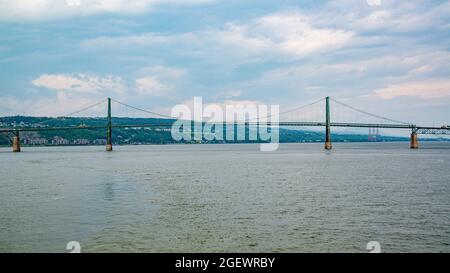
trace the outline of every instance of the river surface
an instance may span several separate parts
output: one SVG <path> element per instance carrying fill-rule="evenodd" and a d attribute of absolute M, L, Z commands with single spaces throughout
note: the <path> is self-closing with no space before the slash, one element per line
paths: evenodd
<path fill-rule="evenodd" d="M 68 147 L 24 148 L 22 153 L 11 153 L 9 148 L 0 148 L 0 252 L 67 252 L 66 245 L 69 241 L 79 241 L 83 252 L 367 252 L 366 246 L 369 241 L 378 241 L 383 252 L 450 252 L 450 143 L 421 143 L 422 149 L 411 151 L 406 143 L 334 144 L 334 150 L 329 152 L 323 150 L 322 144 L 282 144 L 277 152 L 259 152 L 259 145 L 245 144 L 213 145 L 116 146 L 113 153 L 104 152 L 104 147 Z"/>

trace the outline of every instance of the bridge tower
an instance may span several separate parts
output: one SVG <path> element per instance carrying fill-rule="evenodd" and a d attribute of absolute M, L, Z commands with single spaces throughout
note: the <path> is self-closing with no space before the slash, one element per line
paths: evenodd
<path fill-rule="evenodd" d="M 330 117 L 330 97 L 326 97 L 326 132 L 325 145 L 325 149 L 327 150 L 331 150 L 332 148 L 331 137 L 331 133 L 330 122 L 331 124 Z"/>
<path fill-rule="evenodd" d="M 20 139 L 19 131 L 16 131 L 14 134 L 13 140 L 12 144 L 13 152 L 21 152 Z"/>
<path fill-rule="evenodd" d="M 112 129 L 111 112 L 111 98 L 108 98 L 108 114 L 107 121 L 108 119 L 107 128 L 107 138 L 106 151 L 111 151 L 113 150 L 112 143 Z"/>
<path fill-rule="evenodd" d="M 418 149 L 419 147 L 419 143 L 418 139 L 417 130 L 415 127 L 412 131 L 410 141 L 410 148 L 413 149 Z"/>

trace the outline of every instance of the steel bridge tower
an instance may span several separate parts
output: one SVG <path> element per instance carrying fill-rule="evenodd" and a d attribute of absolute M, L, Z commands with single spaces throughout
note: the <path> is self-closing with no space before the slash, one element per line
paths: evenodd
<path fill-rule="evenodd" d="M 331 125 L 330 114 L 330 97 L 327 96 L 326 99 L 326 120 L 325 124 L 326 128 L 325 147 L 326 150 L 330 150 L 332 149 L 331 136 L 331 128 L 330 123 Z"/>
<path fill-rule="evenodd" d="M 111 151 L 113 150 L 112 145 L 112 128 L 111 111 L 111 98 L 108 98 L 108 108 L 107 125 L 107 136 L 106 151 Z"/>

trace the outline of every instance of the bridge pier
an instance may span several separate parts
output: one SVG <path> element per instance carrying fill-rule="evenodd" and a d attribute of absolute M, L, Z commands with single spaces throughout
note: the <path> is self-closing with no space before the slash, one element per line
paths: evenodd
<path fill-rule="evenodd" d="M 332 150 L 332 145 L 331 141 L 326 141 L 325 144 L 325 149 L 328 150 Z"/>
<path fill-rule="evenodd" d="M 413 149 L 418 149 L 419 147 L 418 137 L 417 133 L 413 132 L 411 135 L 410 142 L 410 148 Z"/>
<path fill-rule="evenodd" d="M 16 132 L 13 138 L 12 146 L 13 152 L 21 152 L 20 138 L 19 133 L 20 132 Z"/>
<path fill-rule="evenodd" d="M 107 152 L 113 151 L 113 148 L 111 144 L 107 144 L 106 147 L 106 151 L 109 151 Z"/>

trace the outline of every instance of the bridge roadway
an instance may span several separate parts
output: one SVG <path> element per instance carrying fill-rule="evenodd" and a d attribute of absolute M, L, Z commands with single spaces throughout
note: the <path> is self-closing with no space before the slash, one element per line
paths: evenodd
<path fill-rule="evenodd" d="M 401 129 L 410 129 L 419 134 L 433 134 L 450 135 L 450 127 L 442 128 L 444 127 L 419 126 L 408 124 L 381 124 L 359 123 L 335 123 L 331 122 L 330 127 L 341 127 L 364 128 L 378 128 Z M 4 128 L 0 128 L 0 133 L 30 132 L 33 131 L 54 131 L 77 130 L 91 130 L 108 128 L 108 125 L 83 126 L 53 127 L 24 127 Z M 134 124 L 112 125 L 111 128 L 164 128 L 171 127 L 174 123 L 153 123 L 151 124 Z M 276 124 L 280 127 L 326 127 L 326 122 L 280 122 Z M 260 125 L 267 126 L 271 126 L 271 122 L 263 123 L 251 122 L 241 123 L 238 122 L 234 123 L 222 123 L 225 125 L 238 125 L 255 126 Z"/>

